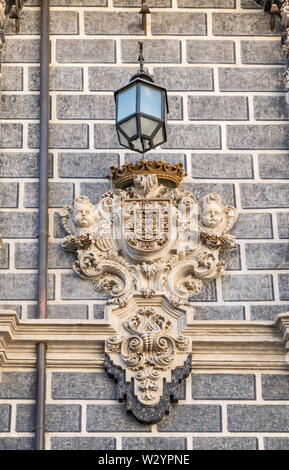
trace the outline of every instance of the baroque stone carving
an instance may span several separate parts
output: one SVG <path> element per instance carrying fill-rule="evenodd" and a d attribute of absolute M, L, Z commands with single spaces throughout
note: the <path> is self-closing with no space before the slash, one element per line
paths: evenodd
<path fill-rule="evenodd" d="M 236 208 L 223 204 L 220 195 L 212 193 L 205 196 L 199 205 L 194 195 L 179 185 L 185 174 L 181 164 L 171 165 L 164 161 L 150 162 L 144 160 L 135 164 L 124 164 L 121 169 L 112 168 L 112 181 L 116 187 L 102 195 L 96 207 L 84 196 L 77 197 L 72 206 L 67 206 L 60 211 L 64 227 L 68 234 L 62 242 L 64 249 L 78 254 L 73 269 L 81 277 L 92 282 L 96 291 L 108 295 L 107 304 L 111 306 L 110 318 L 113 323 L 118 317 L 116 330 L 122 333 L 109 339 L 106 343 L 107 355 L 116 367 L 124 368 L 127 382 L 133 380 L 136 399 L 142 406 L 154 407 L 159 405 L 164 392 L 163 381 L 171 383 L 171 373 L 175 368 L 183 366 L 190 352 L 189 342 L 182 336 L 181 329 L 175 320 L 176 312 L 187 310 L 205 284 L 220 277 L 225 269 L 225 261 L 219 257 L 226 251 L 235 248 L 235 239 L 229 232 L 237 218 Z M 152 304 L 164 295 L 171 310 L 166 313 L 163 303 L 156 308 Z M 143 300 L 131 310 L 135 298 Z"/>

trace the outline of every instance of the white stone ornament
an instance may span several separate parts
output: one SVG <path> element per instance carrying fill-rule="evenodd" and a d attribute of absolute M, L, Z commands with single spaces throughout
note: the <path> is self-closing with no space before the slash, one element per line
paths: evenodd
<path fill-rule="evenodd" d="M 134 382 L 133 398 L 128 388 L 122 394 L 131 396 L 131 400 L 136 400 L 132 409 L 138 420 L 145 422 L 157 422 L 168 407 L 163 384 L 172 385 L 172 372 L 178 370 L 179 380 L 188 374 L 190 345 L 182 335 L 180 324 L 175 319 L 180 317 L 179 309 L 188 310 L 205 283 L 217 279 L 225 271 L 225 261 L 219 259 L 220 254 L 235 247 L 235 238 L 228 233 L 237 219 L 236 208 L 224 205 L 219 195 L 212 193 L 207 195 L 199 205 L 194 195 L 178 186 L 185 175 L 181 164 L 171 165 L 164 161 L 154 162 L 143 160 L 135 164 L 126 164 L 120 169 L 112 168 L 112 180 L 117 188 L 102 195 L 96 208 L 84 195 L 76 198 L 72 206 L 68 206 L 60 211 L 64 227 L 68 233 L 62 244 L 66 250 L 75 251 L 78 256 L 73 268 L 81 277 L 92 282 L 96 291 L 107 294 L 107 304 L 111 305 L 110 320 L 120 334 L 106 341 L 107 360 L 106 365 L 109 374 L 131 387 Z M 115 368 L 119 368 L 125 373 L 125 379 L 117 378 Z M 163 297 L 170 306 L 169 313 L 164 306 Z M 154 308 L 152 303 L 159 301 L 158 307 Z M 154 417 L 151 408 L 155 408 Z"/>

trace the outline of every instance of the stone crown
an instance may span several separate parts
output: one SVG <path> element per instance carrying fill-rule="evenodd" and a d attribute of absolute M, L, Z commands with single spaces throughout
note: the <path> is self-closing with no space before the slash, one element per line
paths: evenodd
<path fill-rule="evenodd" d="M 183 163 L 170 164 L 164 160 L 158 161 L 149 161 L 144 159 L 136 163 L 125 163 L 120 169 L 116 167 L 111 167 L 112 176 L 107 176 L 111 180 L 116 188 L 124 188 L 132 184 L 135 177 L 139 175 L 144 175 L 155 174 L 159 181 L 172 183 L 176 187 L 179 185 L 183 178 L 188 175 L 184 172 Z"/>

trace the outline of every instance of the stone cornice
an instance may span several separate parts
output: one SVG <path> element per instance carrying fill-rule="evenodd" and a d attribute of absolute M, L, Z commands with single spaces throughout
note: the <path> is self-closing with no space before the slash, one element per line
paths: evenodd
<path fill-rule="evenodd" d="M 36 363 L 35 346 L 39 341 L 47 343 L 47 367 L 52 368 L 67 368 L 102 369 L 104 365 L 104 342 L 117 331 L 105 320 L 98 320 L 82 322 L 75 320 L 19 320 L 16 313 L 10 311 L 0 312 L 0 365 L 5 368 L 34 368 Z M 198 321 L 192 320 L 184 326 L 182 333 L 189 337 L 192 342 L 192 362 L 193 370 L 244 371 L 256 370 L 284 371 L 288 370 L 288 363 L 286 359 L 286 344 L 289 339 L 289 313 L 285 313 L 278 316 L 275 323 L 270 322 Z"/>

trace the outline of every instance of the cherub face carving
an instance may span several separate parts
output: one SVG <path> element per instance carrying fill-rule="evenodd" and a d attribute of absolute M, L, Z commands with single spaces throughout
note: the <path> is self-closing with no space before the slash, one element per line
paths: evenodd
<path fill-rule="evenodd" d="M 79 198 L 75 200 L 75 202 L 73 210 L 73 221 L 74 223 L 77 227 L 86 228 L 90 227 L 94 222 L 95 220 L 95 210 L 93 205 L 87 200 L 83 197 L 79 197 Z"/>
<path fill-rule="evenodd" d="M 201 221 L 203 225 L 209 228 L 214 228 L 216 227 L 222 222 L 223 218 L 223 212 L 221 208 L 216 202 L 212 201 L 211 201 L 204 205 L 204 207 L 201 216 Z"/>

